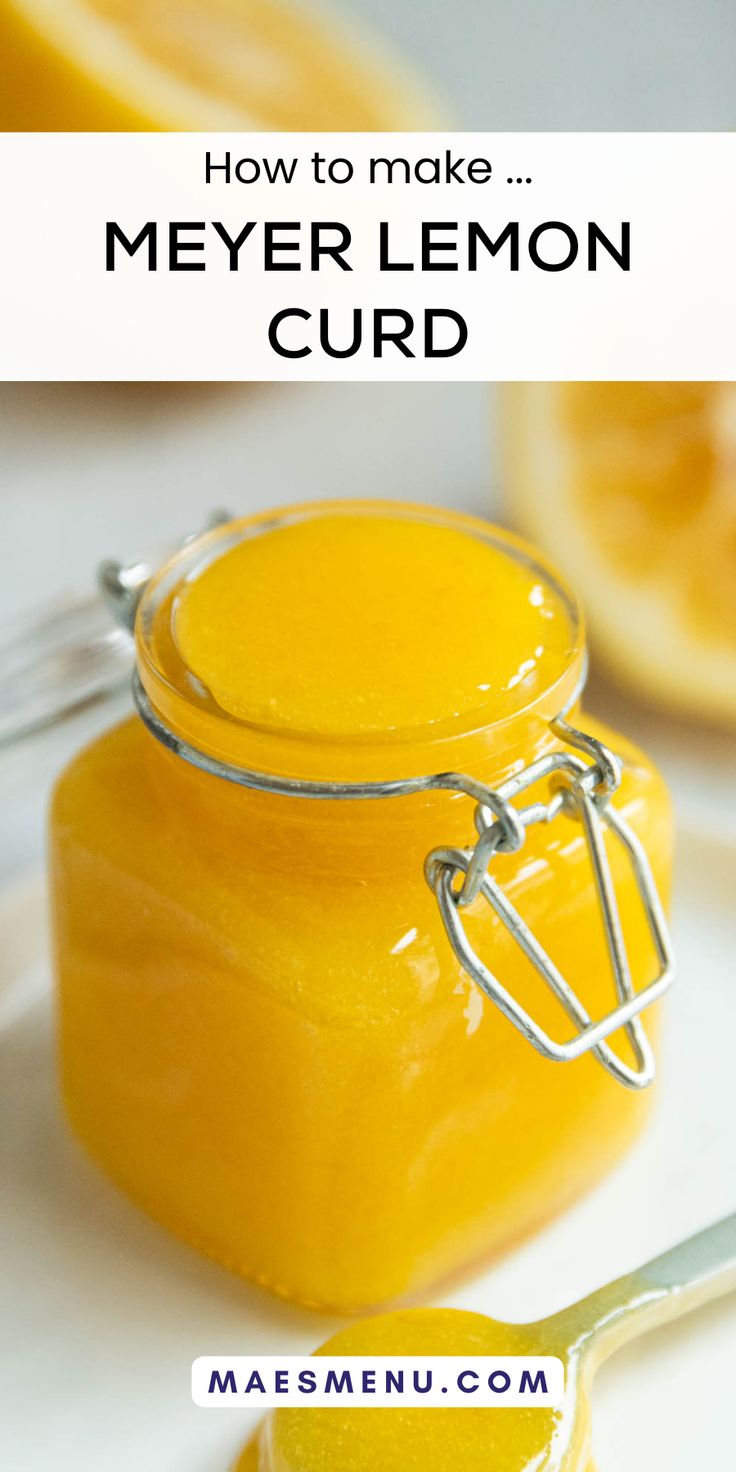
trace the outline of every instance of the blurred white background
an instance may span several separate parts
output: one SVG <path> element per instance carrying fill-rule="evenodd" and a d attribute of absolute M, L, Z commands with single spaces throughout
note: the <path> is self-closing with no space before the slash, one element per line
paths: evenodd
<path fill-rule="evenodd" d="M 728 0 L 557 0 L 395 0 L 332 0 L 333 5 L 359 12 L 416 63 L 447 98 L 458 127 L 495 130 L 729 130 L 735 125 L 736 6 Z"/>

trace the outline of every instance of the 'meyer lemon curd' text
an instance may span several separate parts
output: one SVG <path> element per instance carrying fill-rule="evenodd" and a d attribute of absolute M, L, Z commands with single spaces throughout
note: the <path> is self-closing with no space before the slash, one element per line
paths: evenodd
<path fill-rule="evenodd" d="M 620 221 L 610 235 L 594 219 L 575 225 L 552 217 L 527 226 L 517 220 L 490 218 L 463 220 L 418 218 L 409 225 L 379 218 L 381 207 L 368 225 L 370 257 L 377 270 L 394 282 L 411 272 L 433 277 L 440 273 L 479 273 L 495 267 L 515 273 L 528 268 L 549 274 L 575 268 L 594 273 L 602 263 L 628 273 L 631 261 L 630 221 Z M 365 249 L 359 261 L 352 225 L 336 218 L 248 218 L 225 224 L 221 219 L 148 220 L 142 223 L 106 221 L 106 271 L 113 272 L 136 257 L 134 266 L 149 272 L 200 273 L 210 269 L 235 273 L 359 273 L 365 261 Z M 325 305 L 312 312 L 300 305 L 286 304 L 271 316 L 267 336 L 273 352 L 284 358 L 304 358 L 317 350 L 332 358 L 350 358 L 366 348 L 380 359 L 387 345 L 405 357 L 455 357 L 468 343 L 469 327 L 462 313 L 449 306 L 430 305 L 420 314 L 400 306 L 347 307 L 342 302 L 338 310 Z M 465 159 L 445 150 L 444 155 L 417 159 L 374 157 L 368 160 L 368 185 L 421 184 L 488 185 L 494 173 L 489 159 Z M 205 183 L 291 185 L 301 160 L 295 157 L 232 159 L 228 151 L 218 162 L 206 151 Z M 315 184 L 350 184 L 355 167 L 349 157 L 327 157 L 315 151 L 308 161 Z M 532 184 L 531 178 L 519 177 L 518 184 Z"/>

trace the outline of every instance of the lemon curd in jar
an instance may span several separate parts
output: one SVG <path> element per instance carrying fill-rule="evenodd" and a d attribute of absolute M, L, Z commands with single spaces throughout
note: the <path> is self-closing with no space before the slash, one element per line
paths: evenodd
<path fill-rule="evenodd" d="M 194 1246 L 263 1285 L 309 1304 L 353 1310 L 412 1293 L 508 1245 L 558 1211 L 608 1169 L 643 1124 L 647 1099 L 621 1088 L 589 1054 L 567 1064 L 545 1061 L 479 991 L 452 952 L 422 866 L 431 848 L 474 842 L 473 801 L 440 789 L 355 800 L 256 791 L 189 764 L 134 718 L 92 743 L 61 776 L 52 812 L 52 868 L 63 1090 L 72 1126 L 103 1167 L 146 1210 Z M 216 762 L 309 784 L 380 783 L 454 770 L 493 786 L 561 744 L 549 725 L 578 689 L 585 650 L 580 615 L 566 587 L 531 549 L 481 520 L 414 506 L 345 502 L 299 507 L 228 524 L 184 549 L 151 581 L 137 614 L 139 680 L 162 728 Z M 609 1012 L 616 1000 L 587 850 L 578 821 L 564 814 L 528 829 L 522 849 L 494 859 L 494 874 L 595 1018 Z M 613 745 L 625 765 L 616 805 L 644 843 L 660 888 L 667 890 L 671 841 L 669 807 L 661 778 L 638 751 L 585 716 L 586 728 Z M 463 912 L 470 944 L 553 1037 L 569 1038 L 572 1026 L 482 896 Z M 631 872 L 616 845 L 609 855 L 636 987 L 652 979 L 656 962 Z"/>

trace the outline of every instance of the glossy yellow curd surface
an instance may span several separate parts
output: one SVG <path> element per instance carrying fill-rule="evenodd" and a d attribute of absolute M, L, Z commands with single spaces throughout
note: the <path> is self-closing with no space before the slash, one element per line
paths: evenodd
<path fill-rule="evenodd" d="M 566 1399 L 560 1408 L 477 1407 L 416 1409 L 380 1408 L 279 1409 L 268 1416 L 236 1464 L 236 1472 L 381 1472 L 525 1472 L 593 1472 L 589 1467 L 589 1414 L 577 1392 L 577 1368 L 565 1344 L 546 1324 L 514 1325 L 498 1322 L 478 1314 L 454 1310 L 426 1309 L 382 1316 L 358 1323 L 334 1336 L 316 1353 L 334 1355 L 458 1355 L 458 1371 L 463 1367 L 463 1356 L 558 1355 L 566 1364 Z"/>
<path fill-rule="evenodd" d="M 512 713 L 559 678 L 569 662 L 573 633 L 567 608 L 537 570 L 457 525 L 392 516 L 326 512 L 318 517 L 288 520 L 276 529 L 240 541 L 179 591 L 173 611 L 174 638 L 184 664 L 204 683 L 221 709 L 240 720 L 320 738 L 331 735 L 347 740 L 415 731 Z"/>
<path fill-rule="evenodd" d="M 472 802 L 443 791 L 365 801 L 310 800 L 249 791 L 195 769 L 163 748 L 135 717 L 93 743 L 64 773 L 53 801 L 51 853 L 63 1088 L 71 1123 L 94 1156 L 153 1216 L 203 1251 L 276 1291 L 311 1304 L 353 1309 L 413 1293 L 501 1249 L 554 1214 L 607 1170 L 644 1122 L 648 1100 L 624 1091 L 589 1056 L 569 1065 L 545 1062 L 480 993 L 454 959 L 422 867 L 431 847 L 473 841 Z M 275 774 L 356 782 L 455 769 L 492 783 L 556 744 L 548 722 L 575 690 L 583 639 L 569 595 L 527 549 L 477 520 L 413 508 L 343 504 L 256 518 L 213 533 L 172 561 L 149 589 L 138 619 L 138 665 L 148 697 L 171 729 L 209 753 Z M 584 840 L 573 818 L 530 829 L 521 852 L 497 858 L 495 873 L 596 1017 L 615 1001 Z M 669 806 L 661 778 L 638 752 L 585 717 L 585 725 L 614 744 L 626 763 L 618 805 L 645 842 L 659 883 L 667 889 L 671 842 Z M 470 942 L 501 979 L 557 1038 L 568 1038 L 572 1027 L 481 899 L 466 912 Z M 651 978 L 655 963 L 627 864 L 611 850 L 636 985 Z"/>

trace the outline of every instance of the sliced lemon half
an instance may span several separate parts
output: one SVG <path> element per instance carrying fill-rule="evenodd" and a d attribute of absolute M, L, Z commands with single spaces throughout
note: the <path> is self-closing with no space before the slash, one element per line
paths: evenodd
<path fill-rule="evenodd" d="M 582 595 L 594 640 L 620 674 L 654 702 L 736 723 L 736 385 L 664 383 L 582 384 L 516 384 L 506 391 L 509 496 L 512 513 L 531 537 L 548 549 Z"/>
<path fill-rule="evenodd" d="M 397 65 L 326 13 L 314 13 L 295 0 L 0 0 L 0 127 L 4 130 L 298 130 L 354 131 L 420 129 L 432 126 L 430 103 Z"/>

